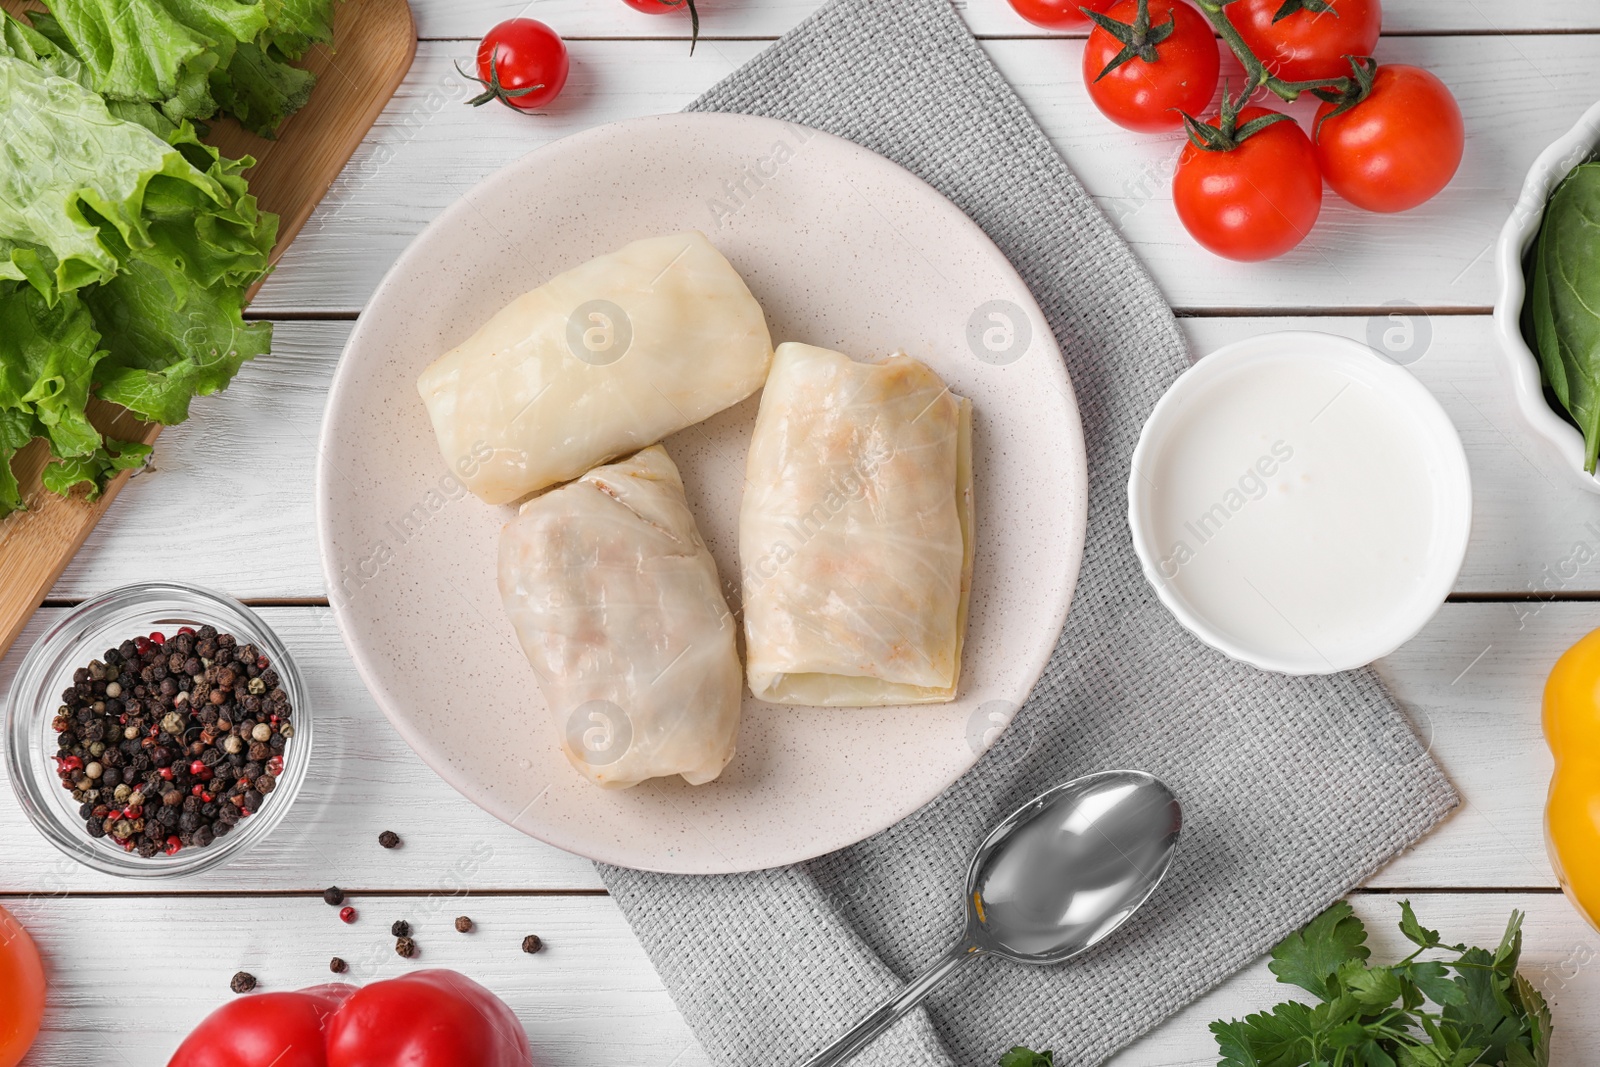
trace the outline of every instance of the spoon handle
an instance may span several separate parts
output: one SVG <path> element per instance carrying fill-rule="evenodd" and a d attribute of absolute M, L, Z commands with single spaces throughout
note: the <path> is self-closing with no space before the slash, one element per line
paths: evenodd
<path fill-rule="evenodd" d="M 941 982 L 962 964 L 981 954 L 981 950 L 964 940 L 954 945 L 918 977 L 882 1006 L 867 1016 L 832 1044 L 804 1063 L 803 1067 L 836 1067 L 854 1056 L 918 1004 Z"/>

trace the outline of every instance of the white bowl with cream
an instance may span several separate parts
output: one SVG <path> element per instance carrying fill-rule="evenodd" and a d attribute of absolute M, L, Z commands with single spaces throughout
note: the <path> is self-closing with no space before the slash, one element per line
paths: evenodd
<path fill-rule="evenodd" d="M 1146 576 L 1174 617 L 1209 645 L 1262 669 L 1295 675 L 1331 673 L 1361 666 L 1392 652 L 1422 628 L 1446 598 L 1460 569 L 1471 527 L 1471 477 L 1457 431 L 1437 401 L 1409 372 L 1355 341 L 1322 333 L 1296 332 L 1265 335 L 1225 346 L 1188 369 L 1157 404 L 1140 434 L 1129 484 L 1129 525 Z"/>

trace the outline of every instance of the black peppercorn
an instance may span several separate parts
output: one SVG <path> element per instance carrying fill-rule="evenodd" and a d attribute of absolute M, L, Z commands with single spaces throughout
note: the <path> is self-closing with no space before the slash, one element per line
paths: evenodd
<path fill-rule="evenodd" d="M 325 903 L 331 906 L 338 906 L 344 902 L 345 896 L 342 890 L 336 886 L 331 886 L 323 892 L 323 899 Z"/>
<path fill-rule="evenodd" d="M 379 834 L 378 841 L 381 846 L 386 849 L 393 849 L 397 847 L 401 844 L 401 840 L 398 835 L 391 831 L 386 830 Z"/>
<path fill-rule="evenodd" d="M 455 919 L 454 924 L 456 931 L 463 933 L 467 933 L 471 931 L 474 925 L 471 919 L 466 916 L 460 916 Z"/>
<path fill-rule="evenodd" d="M 521 947 L 523 952 L 530 954 L 538 953 L 543 947 L 542 939 L 537 935 L 528 935 L 523 939 Z"/>
<path fill-rule="evenodd" d="M 237 994 L 247 993 L 256 988 L 257 982 L 256 978 L 247 972 L 240 971 L 235 974 L 230 983 L 231 990 Z"/>
<path fill-rule="evenodd" d="M 346 962 L 341 958 L 335 956 L 330 961 L 330 970 L 334 973 L 342 974 L 346 972 L 347 968 Z"/>
<path fill-rule="evenodd" d="M 411 929 L 409 922 L 405 920 L 396 920 L 391 927 L 391 935 L 397 937 L 405 937 L 410 935 Z"/>

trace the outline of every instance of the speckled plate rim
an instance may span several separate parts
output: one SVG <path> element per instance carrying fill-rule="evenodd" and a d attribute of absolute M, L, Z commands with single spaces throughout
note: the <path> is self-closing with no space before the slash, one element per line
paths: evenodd
<path fill-rule="evenodd" d="M 382 696 L 382 658 L 362 643 L 338 597 L 330 597 L 331 613 L 365 687 L 406 744 L 438 775 L 475 805 L 534 839 L 594 861 L 628 868 L 676 874 L 722 874 L 773 868 L 812 859 L 857 843 L 897 823 L 936 798 L 998 742 L 1010 720 L 985 733 L 984 747 L 976 748 L 956 774 L 929 776 L 904 802 L 883 808 L 865 829 L 832 835 L 819 833 L 793 842 L 766 862 L 755 864 L 715 861 L 684 864 L 652 852 L 648 844 L 636 851 L 615 851 L 596 845 L 580 826 L 555 824 L 530 829 L 518 812 L 506 811 L 476 778 L 453 764 L 428 736 Z M 700 129 L 722 126 L 730 136 L 748 136 L 754 127 L 770 135 L 794 129 L 793 125 L 755 116 L 714 113 L 679 113 L 635 118 L 596 126 L 538 148 L 483 179 L 445 209 L 413 239 L 375 289 L 346 344 L 330 386 L 319 441 L 315 482 L 316 534 L 325 583 L 333 590 L 339 577 L 327 504 L 330 472 L 328 456 L 337 425 L 333 414 L 343 406 L 350 379 L 351 354 L 359 350 L 374 320 L 372 313 L 407 274 L 433 268 L 431 243 L 477 211 L 472 201 L 489 197 L 556 152 L 574 152 L 659 124 L 692 124 Z M 1027 660 L 1025 692 L 1032 691 L 1052 655 L 1073 599 L 1087 535 L 1088 499 L 1087 451 L 1077 404 L 1058 344 L 1047 327 L 1035 335 L 1048 364 L 1059 368 L 1060 388 L 1066 398 L 1068 422 L 1053 429 L 1071 473 L 1067 494 L 1076 502 L 1063 537 L 1063 590 L 1047 633 L 1039 639 Z M 1011 283 L 1024 312 L 1036 323 L 1047 322 L 1022 279 L 984 231 L 938 191 L 902 167 L 854 143 L 820 131 L 807 130 L 862 166 L 893 177 L 909 196 L 923 202 L 990 261 L 991 269 Z"/>

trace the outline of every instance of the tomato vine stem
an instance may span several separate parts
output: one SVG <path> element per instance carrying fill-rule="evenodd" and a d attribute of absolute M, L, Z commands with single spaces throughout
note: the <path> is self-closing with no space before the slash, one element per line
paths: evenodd
<path fill-rule="evenodd" d="M 1250 48 L 1231 21 L 1226 16 L 1224 9 L 1232 0 L 1193 0 L 1194 4 L 1237 58 L 1245 70 L 1246 79 L 1239 99 L 1247 101 L 1263 88 L 1271 92 L 1286 102 L 1292 102 L 1305 92 L 1320 89 L 1328 89 L 1341 95 L 1351 92 L 1352 83 L 1349 77 L 1304 81 L 1289 81 L 1275 76 Z"/>

